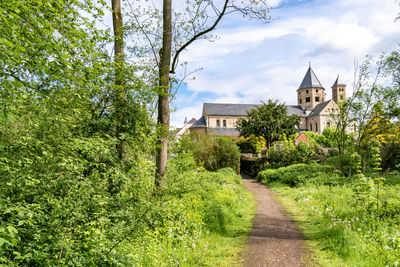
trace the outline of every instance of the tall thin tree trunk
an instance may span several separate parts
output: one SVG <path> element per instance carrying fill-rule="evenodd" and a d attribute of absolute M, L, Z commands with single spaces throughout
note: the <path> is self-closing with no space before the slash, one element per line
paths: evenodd
<path fill-rule="evenodd" d="M 126 107 L 126 93 L 124 77 L 124 51 L 123 28 L 123 23 L 121 11 L 121 5 L 120 0 L 112 0 L 112 11 L 113 19 L 114 39 L 115 61 L 115 71 L 114 106 L 117 120 L 116 135 L 118 142 L 116 146 L 119 158 L 124 161 L 125 157 L 125 145 L 122 134 L 125 129 L 126 124 L 126 120 L 124 114 Z"/>
<path fill-rule="evenodd" d="M 159 71 L 159 86 L 158 115 L 158 123 L 165 131 L 169 130 L 170 119 L 169 100 L 168 95 L 170 83 L 170 77 L 169 75 L 171 60 L 172 32 L 172 0 L 163 0 L 163 41 Z M 157 187 L 161 187 L 164 181 L 167 162 L 168 150 L 167 152 L 168 144 L 168 139 L 163 130 L 163 136 L 160 138 L 157 150 L 156 164 L 157 168 L 155 182 Z"/>

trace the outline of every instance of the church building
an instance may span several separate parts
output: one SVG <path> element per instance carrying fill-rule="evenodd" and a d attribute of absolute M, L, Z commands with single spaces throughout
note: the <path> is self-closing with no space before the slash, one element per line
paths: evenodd
<path fill-rule="evenodd" d="M 346 99 L 346 85 L 339 82 L 338 76 L 332 87 L 332 100 L 326 100 L 325 88 L 321 84 L 310 65 L 297 91 L 297 105 L 287 105 L 288 114 L 289 116 L 294 114 L 299 115 L 301 119 L 299 127 L 299 131 L 312 131 L 321 134 L 325 127 L 331 126 L 333 122 L 331 115 L 338 113 L 338 107 L 337 102 Z M 213 103 L 204 103 L 201 117 L 188 128 L 191 133 L 207 134 L 219 136 L 227 136 L 234 137 L 240 135 L 236 128 L 236 123 L 238 119 L 246 117 L 246 111 L 257 107 L 260 104 L 235 104 Z"/>

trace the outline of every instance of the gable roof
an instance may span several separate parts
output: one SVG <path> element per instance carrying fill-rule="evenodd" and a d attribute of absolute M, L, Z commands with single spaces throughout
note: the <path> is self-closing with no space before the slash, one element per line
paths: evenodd
<path fill-rule="evenodd" d="M 312 69 L 311 66 L 310 66 L 307 71 L 299 88 L 297 89 L 308 88 L 323 88 L 323 87 Z"/>
<path fill-rule="evenodd" d="M 315 107 L 312 111 L 308 116 L 309 117 L 310 117 L 320 114 L 323 110 L 332 100 L 328 100 L 328 101 L 321 103 L 315 106 Z"/>
<path fill-rule="evenodd" d="M 245 116 L 247 115 L 246 111 L 256 108 L 261 105 L 259 104 L 233 104 L 211 103 L 204 103 L 203 108 L 205 115 L 220 115 L 241 116 Z M 302 108 L 301 106 L 289 105 L 287 105 L 287 115 L 290 116 L 294 114 L 301 116 L 306 116 L 306 114 Z"/>
<path fill-rule="evenodd" d="M 286 106 L 287 108 L 287 115 L 290 116 L 296 114 L 294 115 L 302 116 L 300 117 L 306 116 L 306 114 L 302 108 L 303 107 L 299 106 L 288 105 Z"/>
<path fill-rule="evenodd" d="M 247 115 L 246 111 L 257 107 L 259 105 L 251 104 L 234 104 L 212 103 L 204 103 L 203 106 L 203 114 L 212 115 L 222 115 L 241 116 L 245 116 Z"/>
<path fill-rule="evenodd" d="M 206 121 L 204 116 L 203 116 L 198 120 L 191 126 L 188 128 L 202 128 L 207 127 Z"/>

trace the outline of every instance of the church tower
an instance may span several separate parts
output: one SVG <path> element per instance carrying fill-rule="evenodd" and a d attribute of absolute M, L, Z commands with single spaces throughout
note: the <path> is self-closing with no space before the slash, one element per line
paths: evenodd
<path fill-rule="evenodd" d="M 336 80 L 331 88 L 332 88 L 332 100 L 336 101 L 334 102 L 342 101 L 346 99 L 346 85 L 344 84 L 340 84 L 339 81 L 339 74 Z"/>
<path fill-rule="evenodd" d="M 298 101 L 298 105 L 304 109 L 309 108 L 313 109 L 317 105 L 321 103 L 325 102 L 325 90 L 312 69 L 310 65 L 302 82 L 300 86 L 297 91 Z"/>

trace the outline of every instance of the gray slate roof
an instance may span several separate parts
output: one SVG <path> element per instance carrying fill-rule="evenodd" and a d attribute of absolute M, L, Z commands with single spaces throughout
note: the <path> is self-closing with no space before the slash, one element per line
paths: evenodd
<path fill-rule="evenodd" d="M 321 103 L 315 106 L 315 107 L 312 111 L 308 116 L 309 117 L 310 117 L 320 114 L 322 111 L 332 100 L 328 100 L 328 101 Z"/>
<path fill-rule="evenodd" d="M 257 107 L 259 105 L 251 104 L 233 104 L 211 103 L 204 103 L 203 108 L 205 114 L 210 115 L 224 115 L 239 116 L 243 116 L 247 115 L 246 111 Z"/>
<path fill-rule="evenodd" d="M 303 110 L 301 106 L 294 106 L 288 105 L 286 106 L 288 110 L 287 113 L 287 115 L 290 116 L 294 114 L 295 114 L 302 117 L 306 116 L 306 114 Z"/>
<path fill-rule="evenodd" d="M 202 128 L 207 127 L 205 119 L 205 117 L 203 116 L 198 120 L 191 126 L 188 128 Z"/>
<path fill-rule="evenodd" d="M 333 85 L 331 86 L 334 87 L 338 85 L 339 74 Z"/>
<path fill-rule="evenodd" d="M 237 128 L 208 128 L 208 133 L 209 135 L 222 136 L 238 136 L 239 134 L 239 132 L 235 129 Z"/>
<path fill-rule="evenodd" d="M 210 115 L 220 115 L 241 116 L 245 116 L 247 115 L 246 111 L 252 109 L 256 108 L 261 105 L 257 104 L 231 104 L 211 103 L 204 103 L 204 106 L 205 114 Z M 306 115 L 300 106 L 287 105 L 288 111 L 288 115 L 290 116 L 294 114 L 301 116 L 305 116 Z"/>
<path fill-rule="evenodd" d="M 299 88 L 299 89 L 306 88 L 323 88 L 323 87 L 312 69 L 311 66 L 310 66 Z"/>

